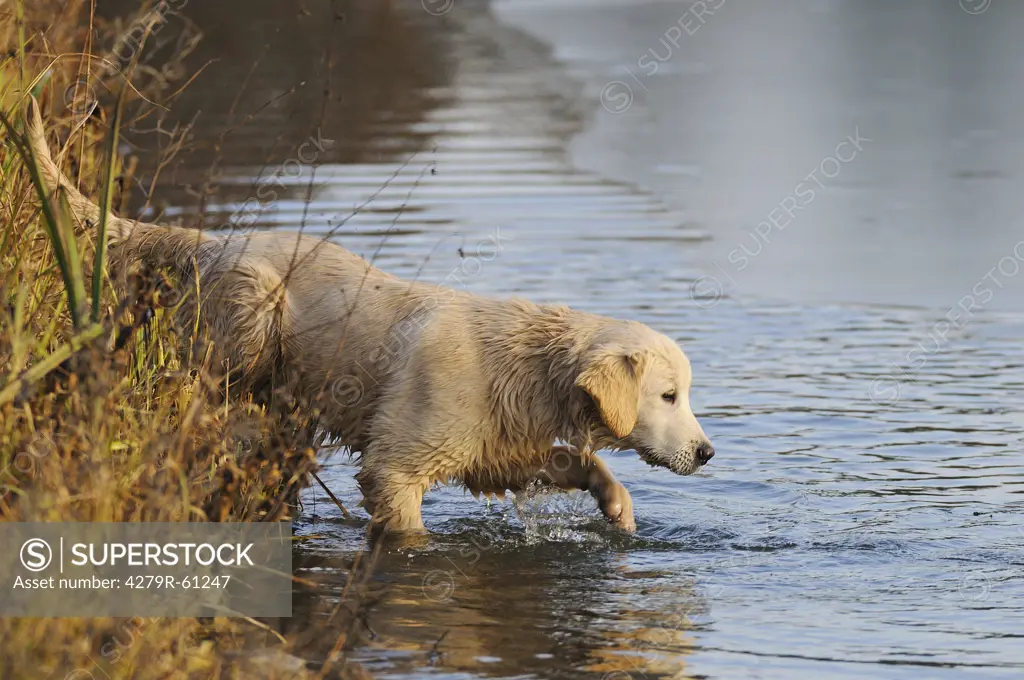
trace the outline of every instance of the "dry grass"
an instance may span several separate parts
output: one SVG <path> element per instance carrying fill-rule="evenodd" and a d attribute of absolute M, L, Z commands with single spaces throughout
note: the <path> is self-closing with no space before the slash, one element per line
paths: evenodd
<path fill-rule="evenodd" d="M 209 369 L 203 343 L 181 343 L 185 329 L 175 328 L 169 308 L 175 301 L 161 272 L 111 274 L 99 244 L 98 229 L 75 224 L 58 200 L 42 201 L 16 132 L 5 128 L 0 153 L 0 385 L 0 521 L 274 521 L 287 518 L 315 463 L 308 436 L 313 420 L 285 398 L 273 414 L 245 399 L 223 400 L 223 381 Z M 289 649 L 252 623 L 224 620 L 0 619 L 0 678 L 186 678 L 277 677 L 274 664 L 260 660 L 261 676 L 244 669 L 236 652 L 253 643 Z M 40 98 L 47 130 L 58 130 L 50 145 L 63 144 L 65 169 L 88 196 L 114 196 L 121 168 L 106 152 L 115 114 L 103 105 L 81 124 L 64 100 L 65 88 L 90 71 L 98 91 L 123 85 L 119 74 L 97 74 L 81 53 L 91 50 L 90 9 L 86 0 L 12 0 L 0 5 L 0 35 L 7 51 L 0 68 L 0 104 L 7 119 L 18 128 L 29 92 Z M 128 97 L 152 97 L 179 85 L 142 76 Z M 306 671 L 289 670 L 278 677 L 306 677 Z"/>

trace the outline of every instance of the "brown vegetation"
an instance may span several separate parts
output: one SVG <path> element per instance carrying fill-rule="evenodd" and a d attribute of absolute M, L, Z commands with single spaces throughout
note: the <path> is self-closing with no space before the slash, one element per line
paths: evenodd
<path fill-rule="evenodd" d="M 92 7 L 83 0 L 18 0 L 0 5 L 0 30 L 6 53 L 0 68 L 0 103 L 5 118 L 0 151 L 0 403 L 0 521 L 276 521 L 288 518 L 315 462 L 309 434 L 316 418 L 282 397 L 271 411 L 247 398 L 223 399 L 224 378 L 210 362 L 208 344 L 180 341 L 191 329 L 176 328 L 171 308 L 192 298 L 173 294 L 175 284 L 161 272 L 108 267 L 100 225 L 75 224 L 60 196 L 45 196 L 19 132 L 30 93 L 40 100 L 51 147 L 62 151 L 64 171 L 88 194 L 118 204 L 118 190 L 127 174 L 109 141 L 120 123 L 110 92 L 124 90 L 126 102 L 161 101 L 186 84 L 169 79 L 166 71 L 135 69 L 134 55 L 126 63 L 104 64 L 92 42 Z M 238 651 L 257 645 L 287 652 L 290 646 L 260 622 L 242 620 L 150 619 L 0 619 L 0 678 L 157 678 L 306 677 L 307 671 L 260 659 L 256 675 Z M 118 25 L 98 31 L 116 46 Z M 146 25 L 147 9 L 133 26 Z"/>

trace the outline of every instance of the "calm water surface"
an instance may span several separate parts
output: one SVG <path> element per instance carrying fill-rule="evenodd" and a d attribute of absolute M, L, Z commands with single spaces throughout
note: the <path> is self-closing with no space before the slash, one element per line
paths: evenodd
<path fill-rule="evenodd" d="M 604 526 L 590 498 L 579 495 L 485 503 L 452 488 L 429 493 L 424 506 L 429 542 L 381 554 L 360 620 L 354 656 L 381 677 L 834 678 L 983 678 L 1024 676 L 1024 367 L 1019 279 L 1006 275 L 968 322 L 937 340 L 935 325 L 1021 239 L 1019 73 L 1020 10 L 998 1 L 980 15 L 913 2 L 881 19 L 878 3 L 792 2 L 776 13 L 736 0 L 694 36 L 617 118 L 602 106 L 601 88 L 637 62 L 688 5 L 675 3 L 503 3 L 499 20 L 487 6 L 465 2 L 436 17 L 417 4 L 304 3 L 300 11 L 267 2 L 251 3 L 243 41 L 236 24 L 211 6 L 189 7 L 206 36 L 195 59 L 221 59 L 183 95 L 176 111 L 186 121 L 198 112 L 194 152 L 167 170 L 158 198 L 171 216 L 196 214 L 193 194 L 215 157 L 210 142 L 269 99 L 280 98 L 222 141 L 218 195 L 206 204 L 207 226 L 235 212 L 316 131 L 335 142 L 297 175 L 276 180 L 274 196 L 258 212 L 258 226 L 325 234 L 394 273 L 497 295 L 520 295 L 647 323 L 682 342 L 694 365 L 693 404 L 719 454 L 702 473 L 685 479 L 645 465 L 631 452 L 607 457 L 634 497 L 639 532 L 627 537 Z M 301 575 L 327 579 L 327 604 L 342 596 L 352 556 L 366 548 L 363 520 L 346 520 L 317 487 L 306 492 L 297 531 L 312 537 L 298 553 Z M 855 127 L 874 141 L 742 272 L 727 259 L 767 214 Z M 303 593 L 292 626 L 323 628 L 308 656 L 323 659 L 342 630 Z M 358 499 L 353 464 L 340 454 L 327 460 L 324 479 L 351 508 Z M 262 59 L 241 96 L 238 88 L 256 59 Z M 954 54 L 936 65 L 929 50 Z M 960 112 L 940 107 L 969 97 Z"/>

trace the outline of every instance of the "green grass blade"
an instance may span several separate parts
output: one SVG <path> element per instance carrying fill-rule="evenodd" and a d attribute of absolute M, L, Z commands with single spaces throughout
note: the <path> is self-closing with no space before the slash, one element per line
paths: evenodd
<path fill-rule="evenodd" d="M 35 364 L 20 376 L 11 380 L 0 389 L 0 407 L 15 399 L 22 389 L 29 385 L 34 383 L 59 366 L 65 360 L 88 343 L 94 340 L 103 333 L 103 328 L 97 324 L 83 330 L 71 339 L 69 343 L 62 346 Z"/>
<path fill-rule="evenodd" d="M 100 317 L 102 287 L 107 249 L 107 231 L 113 193 L 113 185 L 115 174 L 116 157 L 123 103 L 127 87 L 121 86 L 111 123 L 111 128 L 108 138 L 106 173 L 101 193 L 100 216 L 96 244 L 92 283 L 92 322 L 97 323 Z"/>
<path fill-rule="evenodd" d="M 68 264 L 69 284 L 74 293 L 74 305 L 77 311 L 72 316 L 78 320 L 75 324 L 76 330 L 81 328 L 81 321 L 84 311 L 82 307 L 86 302 L 87 298 L 81 258 L 79 252 L 74 226 L 74 217 L 68 199 L 66 190 L 61 188 L 58 193 L 59 212 L 57 213 L 59 233 L 63 242 Z M 70 295 L 68 305 L 72 304 Z"/>
<path fill-rule="evenodd" d="M 29 172 L 31 181 L 40 199 L 43 215 L 42 223 L 53 248 L 65 286 L 69 309 L 75 329 L 81 329 L 82 325 L 81 310 L 81 299 L 77 294 L 79 290 L 84 291 L 80 276 L 76 287 L 62 234 L 61 226 L 48 195 L 32 151 L 22 141 L 6 114 L 0 111 L 0 122 L 6 130 L 8 139 L 22 159 Z M 81 268 L 80 261 L 77 268 L 80 274 Z"/>

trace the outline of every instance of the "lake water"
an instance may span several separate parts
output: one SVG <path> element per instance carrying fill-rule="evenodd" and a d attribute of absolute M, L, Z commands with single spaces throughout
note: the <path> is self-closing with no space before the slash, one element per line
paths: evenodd
<path fill-rule="evenodd" d="M 217 224 L 248 201 L 257 226 L 325 234 L 395 274 L 455 285 L 483 294 L 520 295 L 647 323 L 680 341 L 694 365 L 693 405 L 718 454 L 700 474 L 685 478 L 645 466 L 632 452 L 606 456 L 634 499 L 639 532 L 627 537 L 605 526 L 589 498 L 578 495 L 485 504 L 454 488 L 429 493 L 423 507 L 429 542 L 380 554 L 354 630 L 321 612 L 344 595 L 352 558 L 366 548 L 364 519 L 345 520 L 318 487 L 307 490 L 296 530 L 312 537 L 297 554 L 300 575 L 326 580 L 323 596 L 299 596 L 290 628 L 320 631 L 307 655 L 321 661 L 344 632 L 354 657 L 380 677 L 831 678 L 986 678 L 1024 675 L 1024 325 L 1022 215 L 1024 6 L 1003 2 L 707 0 L 696 24 L 689 3 L 474 2 L 302 3 L 293 7 L 262 0 L 246 4 L 245 17 L 211 5 L 189 4 L 187 14 L 206 35 L 190 61 L 218 60 L 186 90 L 172 112 L 178 121 L 196 120 L 192 151 L 164 169 L 156 204 L 172 216 L 196 214 L 195 193 L 214 164 L 220 191 L 204 205 L 206 225 Z M 350 508 L 358 501 L 353 462 L 334 455 L 321 476 Z M 144 146 L 160 135 L 137 133 Z"/>

